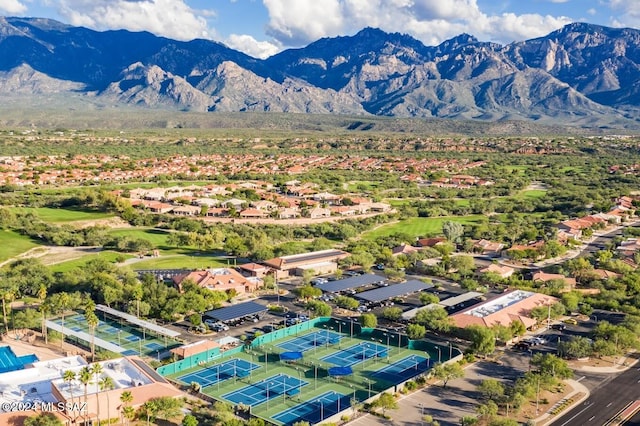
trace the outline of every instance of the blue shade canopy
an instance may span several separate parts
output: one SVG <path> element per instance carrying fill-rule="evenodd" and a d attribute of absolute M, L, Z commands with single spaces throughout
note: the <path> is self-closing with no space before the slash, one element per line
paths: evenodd
<path fill-rule="evenodd" d="M 252 315 L 263 313 L 268 311 L 268 307 L 255 302 L 247 302 L 205 312 L 204 316 L 219 321 L 228 321 Z"/>
<path fill-rule="evenodd" d="M 280 354 L 280 360 L 283 361 L 291 361 L 300 359 L 304 356 L 302 352 L 296 352 L 290 351 L 292 352 L 284 352 Z"/>

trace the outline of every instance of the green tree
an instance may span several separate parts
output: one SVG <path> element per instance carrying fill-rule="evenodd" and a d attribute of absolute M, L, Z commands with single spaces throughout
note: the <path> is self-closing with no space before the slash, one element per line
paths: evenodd
<path fill-rule="evenodd" d="M 381 408 L 383 416 L 386 416 L 386 411 L 390 409 L 394 409 L 398 408 L 397 402 L 393 394 L 388 393 L 384 392 L 371 404 L 375 407 Z"/>
<path fill-rule="evenodd" d="M 423 325 L 429 329 L 441 332 L 448 332 L 451 328 L 451 319 L 445 309 L 441 306 L 437 306 L 431 309 L 425 309 L 418 311 L 413 321 L 419 324 Z"/>
<path fill-rule="evenodd" d="M 355 310 L 359 305 L 359 303 L 356 299 L 346 296 L 337 296 L 334 301 L 338 307 L 345 309 L 351 310 Z"/>
<path fill-rule="evenodd" d="M 406 332 L 408 337 L 413 340 L 417 340 L 422 338 L 425 336 L 426 332 L 426 328 L 423 326 L 419 324 L 410 324 L 407 326 L 407 330 Z"/>
<path fill-rule="evenodd" d="M 450 241 L 454 243 L 458 243 L 461 239 L 464 233 L 464 227 L 460 223 L 451 221 L 445 221 L 442 226 L 442 230 L 445 237 Z"/>
<path fill-rule="evenodd" d="M 308 300 L 322 295 L 322 290 L 318 288 L 314 287 L 310 285 L 305 285 L 294 289 L 294 293 L 301 299 Z"/>
<path fill-rule="evenodd" d="M 466 255 L 459 255 L 455 256 L 452 256 L 451 261 L 451 268 L 457 270 L 461 276 L 468 276 L 472 274 L 475 268 L 475 263 L 473 257 Z"/>
<path fill-rule="evenodd" d="M 199 423 L 197 419 L 193 415 L 189 414 L 185 416 L 182 421 L 181 426 L 198 426 Z"/>
<path fill-rule="evenodd" d="M 24 426 L 63 426 L 62 421 L 57 418 L 54 414 L 50 413 L 41 413 L 33 416 L 31 416 L 24 421 Z"/>
<path fill-rule="evenodd" d="M 495 335 L 492 329 L 476 325 L 472 325 L 465 328 L 466 332 L 468 333 L 471 344 L 469 348 L 473 353 L 481 355 L 488 355 L 494 352 L 495 348 Z"/>
<path fill-rule="evenodd" d="M 73 382 L 74 382 L 76 378 L 76 373 L 71 370 L 67 370 L 63 372 L 63 376 L 62 377 L 64 382 L 67 383 L 69 393 L 70 395 L 72 405 L 74 401 L 73 388 Z"/>
<path fill-rule="evenodd" d="M 573 336 L 567 341 L 563 341 L 559 342 L 558 346 L 558 350 L 561 355 L 566 358 L 583 358 L 591 355 L 593 351 L 592 342 L 587 338 L 580 336 Z"/>
<path fill-rule="evenodd" d="M 133 400 L 133 396 L 131 391 L 125 391 L 120 395 L 121 407 L 121 415 L 123 419 L 131 420 L 132 416 L 135 412 L 130 405 Z M 121 421 L 122 424 L 125 421 Z"/>
<path fill-rule="evenodd" d="M 432 376 L 443 381 L 443 389 L 447 385 L 450 380 L 464 377 L 464 371 L 461 365 L 457 362 L 443 363 L 445 364 L 440 363 L 435 365 L 435 366 L 432 370 Z"/>
<path fill-rule="evenodd" d="M 311 300 L 306 303 L 306 308 L 314 312 L 318 316 L 325 317 L 331 315 L 332 311 L 331 306 L 324 302 L 317 300 Z"/>
<path fill-rule="evenodd" d="M 573 377 L 573 372 L 568 365 L 566 361 L 552 354 L 548 354 L 536 353 L 531 359 L 531 364 L 537 367 L 540 374 L 548 375 L 562 379 L 568 379 Z"/>
<path fill-rule="evenodd" d="M 498 412 L 498 408 L 497 404 L 493 401 L 489 400 L 484 404 L 478 406 L 476 410 L 481 419 L 482 419 L 487 423 L 491 422 Z"/>
<path fill-rule="evenodd" d="M 503 398 L 505 393 L 505 389 L 504 385 L 500 381 L 493 379 L 487 379 L 482 381 L 480 385 L 478 385 L 477 389 L 482 395 L 484 399 L 488 400 L 492 400 L 498 402 Z"/>
<path fill-rule="evenodd" d="M 360 317 L 360 323 L 362 327 L 369 328 L 375 328 L 377 325 L 377 319 L 376 315 L 369 313 L 365 313 L 367 314 L 362 314 Z"/>
<path fill-rule="evenodd" d="M 403 312 L 401 308 L 397 307 L 387 307 L 382 311 L 381 316 L 386 319 L 392 321 L 398 321 L 401 317 Z"/>
<path fill-rule="evenodd" d="M 439 303 L 439 299 L 438 296 L 432 293 L 426 292 L 421 292 L 419 295 L 419 299 L 421 304 L 424 305 L 435 304 Z"/>
<path fill-rule="evenodd" d="M 91 358 L 92 362 L 95 361 L 95 332 L 97 327 L 99 323 L 99 320 L 93 309 L 86 308 L 84 316 L 85 317 L 85 321 L 90 330 L 91 336 L 90 348 L 91 354 Z"/>

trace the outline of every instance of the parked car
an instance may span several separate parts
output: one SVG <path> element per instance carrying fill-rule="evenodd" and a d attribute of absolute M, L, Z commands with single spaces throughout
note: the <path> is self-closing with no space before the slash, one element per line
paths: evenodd
<path fill-rule="evenodd" d="M 568 318 L 563 321 L 566 324 L 577 325 L 577 320 L 576 320 L 573 318 Z"/>
<path fill-rule="evenodd" d="M 530 345 L 528 343 L 524 342 L 520 342 L 514 345 L 514 349 L 524 351 L 526 351 L 530 349 Z"/>
<path fill-rule="evenodd" d="M 379 270 L 383 270 L 385 269 L 385 265 L 381 263 L 380 263 L 376 265 L 376 269 Z"/>
<path fill-rule="evenodd" d="M 561 323 L 559 324 L 553 324 L 551 327 L 552 329 L 560 331 L 564 331 L 566 329 L 566 325 Z"/>

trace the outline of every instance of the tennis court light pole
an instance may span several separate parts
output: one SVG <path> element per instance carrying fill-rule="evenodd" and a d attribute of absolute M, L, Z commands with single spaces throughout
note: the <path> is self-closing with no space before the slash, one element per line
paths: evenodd
<path fill-rule="evenodd" d="M 323 401 L 321 400 L 315 400 L 320 403 L 321 409 L 321 417 L 320 421 L 323 421 L 324 419 L 323 405 Z"/>
<path fill-rule="evenodd" d="M 438 351 L 438 363 L 441 363 L 441 348 L 438 346 L 436 346 L 436 348 Z"/>

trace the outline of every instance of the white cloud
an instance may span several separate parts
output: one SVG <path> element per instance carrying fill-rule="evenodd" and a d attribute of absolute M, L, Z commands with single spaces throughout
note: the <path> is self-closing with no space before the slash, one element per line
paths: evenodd
<path fill-rule="evenodd" d="M 114 29 L 127 29 L 133 31 L 148 31 L 155 34 L 179 40 L 190 40 L 196 38 L 212 38 L 212 32 L 208 27 L 206 20 L 190 7 L 182 0 L 61 0 L 59 4 L 59 13 L 67 19 L 73 25 L 86 26 L 97 30 Z"/>
<path fill-rule="evenodd" d="M 228 37 L 225 43 L 232 48 L 243 52 L 251 56 L 264 59 L 277 53 L 281 50 L 281 46 L 276 45 L 272 43 L 264 41 L 258 41 L 250 35 L 239 35 L 233 34 Z"/>
<path fill-rule="evenodd" d="M 609 0 L 605 1 L 605 5 L 612 9 L 612 10 L 617 15 L 610 18 L 611 25 L 618 27 L 640 27 L 640 8 L 637 0 Z"/>
<path fill-rule="evenodd" d="M 0 10 L 9 14 L 21 14 L 26 12 L 27 8 L 24 4 L 17 0 L 0 0 Z"/>
<path fill-rule="evenodd" d="M 285 46 L 299 46 L 322 37 L 353 33 L 366 26 L 377 27 L 389 32 L 407 33 L 419 39 L 428 45 L 433 45 L 464 32 L 474 35 L 480 39 L 506 43 L 541 36 L 559 28 L 574 20 L 561 16 L 557 17 L 546 15 L 505 13 L 501 15 L 488 15 L 481 10 L 476 0 L 262 0 L 269 14 L 268 33 Z"/>
<path fill-rule="evenodd" d="M 326 36 L 334 36 L 340 34 L 345 27 L 343 19 L 343 2 L 339 0 L 262 0 L 268 11 L 270 20 L 267 29 L 268 34 L 287 45 L 304 44 Z"/>

